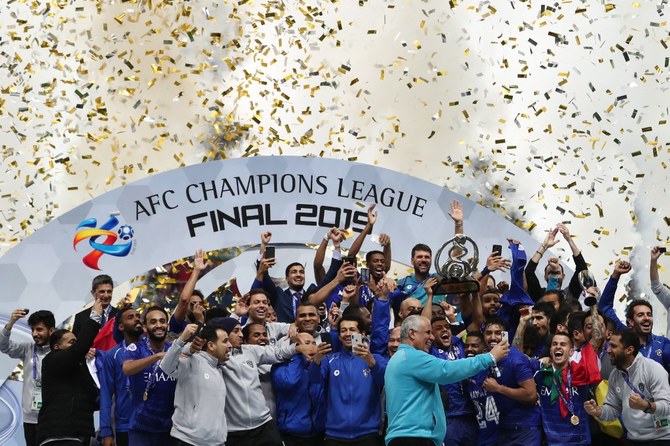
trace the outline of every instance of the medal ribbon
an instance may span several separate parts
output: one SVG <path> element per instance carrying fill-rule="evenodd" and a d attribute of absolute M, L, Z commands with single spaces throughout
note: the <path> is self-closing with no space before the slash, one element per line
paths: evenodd
<path fill-rule="evenodd" d="M 40 378 L 38 376 L 38 369 L 37 365 L 38 361 L 37 351 L 37 347 L 34 343 L 33 348 L 33 359 L 32 363 L 33 379 L 35 383 L 39 383 L 40 382 Z"/>
<path fill-rule="evenodd" d="M 623 371 L 622 372 L 622 376 L 627 385 L 629 386 L 632 391 L 640 396 L 644 399 L 646 399 L 643 393 L 639 390 L 632 384 L 630 380 L 627 372 Z"/>
<path fill-rule="evenodd" d="M 564 405 L 567 409 L 571 415 L 575 415 L 574 410 L 574 404 L 570 396 L 571 387 L 572 381 L 572 372 L 568 364 L 567 377 L 567 387 L 565 390 L 562 385 L 562 379 L 560 382 L 556 380 L 555 376 L 551 376 L 554 384 L 558 390 L 558 395 Z M 563 414 L 563 412 L 561 409 L 561 415 L 566 418 L 567 414 Z"/>

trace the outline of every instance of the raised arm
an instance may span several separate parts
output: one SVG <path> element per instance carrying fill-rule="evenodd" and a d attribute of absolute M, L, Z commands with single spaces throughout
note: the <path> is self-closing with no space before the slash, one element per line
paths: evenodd
<path fill-rule="evenodd" d="M 527 293 L 535 303 L 542 296 L 542 288 L 536 274 L 536 270 L 539 263 L 546 250 L 556 245 L 560 240 L 555 239 L 558 232 L 558 226 L 552 230 L 549 231 L 543 242 L 528 262 L 525 269 L 525 275 L 527 287 Z"/>
<path fill-rule="evenodd" d="M 630 263 L 626 261 L 618 261 L 615 265 L 614 270 L 611 277 L 608 281 L 598 302 L 597 306 L 604 312 L 605 316 L 611 319 L 615 322 L 617 329 L 626 329 L 627 325 L 618 317 L 613 307 L 614 299 L 620 276 L 629 272 L 632 268 Z"/>
<path fill-rule="evenodd" d="M 333 240 L 335 250 L 339 251 L 340 249 L 341 238 L 338 237 L 339 231 L 337 228 L 333 227 L 325 234 L 316 251 L 313 263 L 314 274 L 316 283 L 320 283 L 324 278 L 326 274 L 325 268 L 323 267 L 326 251 L 330 240 Z"/>
<path fill-rule="evenodd" d="M 376 222 L 378 214 L 376 210 L 375 212 L 376 203 L 372 203 L 368 208 L 367 213 L 368 221 L 365 227 L 361 233 L 357 236 L 348 252 L 348 255 L 353 256 L 357 255 L 361 248 L 366 236 L 372 233 L 373 227 Z"/>
<path fill-rule="evenodd" d="M 84 359 L 91 348 L 100 328 L 100 323 L 96 320 L 100 319 L 102 312 L 102 307 L 99 300 L 96 300 L 91 310 L 91 317 L 83 321 L 79 335 L 73 345 L 68 348 L 58 351 L 58 354 L 51 358 L 51 365 L 64 372 L 68 370 L 73 370 L 77 368 L 80 361 Z"/>
<path fill-rule="evenodd" d="M 269 294 L 270 298 L 270 305 L 275 306 L 281 289 L 276 286 L 269 275 L 269 269 L 276 263 L 274 258 L 271 259 L 261 258 L 257 265 L 257 273 L 254 281 L 252 284 L 251 289 L 256 288 L 261 288 Z"/>
<path fill-rule="evenodd" d="M 581 294 L 582 290 L 579 280 L 579 273 L 582 271 L 587 269 L 587 265 L 580 250 L 575 243 L 571 235 L 567 226 L 563 224 L 558 224 L 557 227 L 559 231 L 570 247 L 575 265 L 575 269 L 572 277 L 569 283 L 569 288 L 571 296 L 578 296 Z"/>
<path fill-rule="evenodd" d="M 10 340 L 11 330 L 16 322 L 27 315 L 26 311 L 23 309 L 16 309 L 11 314 L 8 322 L 0 333 L 0 352 L 6 354 L 12 358 L 16 359 L 20 359 L 24 357 L 26 352 L 32 347 L 32 343 L 28 342 L 18 342 Z"/>
<path fill-rule="evenodd" d="M 454 234 L 464 234 L 463 221 L 464 221 L 463 208 L 462 204 L 457 200 L 452 200 L 451 205 L 451 212 L 447 212 L 452 219 L 454 223 Z"/>
<path fill-rule="evenodd" d="M 162 359 L 160 365 L 161 368 L 165 373 L 174 378 L 178 378 L 180 374 L 185 372 L 180 366 L 180 356 L 182 349 L 186 344 L 190 338 L 194 336 L 198 328 L 198 324 L 188 324 L 178 339 L 174 341 Z M 187 359 L 184 363 L 188 363 Z"/>
<path fill-rule="evenodd" d="M 658 260 L 663 253 L 660 246 L 656 246 L 651 249 L 650 270 L 651 287 L 653 292 L 666 309 L 670 307 L 670 292 L 660 281 L 658 270 Z"/>
<path fill-rule="evenodd" d="M 390 236 L 384 233 L 379 235 L 379 244 L 383 247 L 383 251 L 385 259 L 384 271 L 388 273 L 391 267 L 392 263 L 392 259 L 391 240 Z"/>
<path fill-rule="evenodd" d="M 512 345 L 523 352 L 524 351 L 523 347 L 524 343 L 525 330 L 527 326 L 528 322 L 531 318 L 531 313 L 529 312 L 527 314 L 520 316 L 519 323 L 513 340 Z"/>
<path fill-rule="evenodd" d="M 195 252 L 193 269 L 190 276 L 183 288 L 180 294 L 180 298 L 172 317 L 177 321 L 181 322 L 185 319 L 190 299 L 196 287 L 197 282 L 202 271 L 207 268 L 208 264 L 204 259 L 203 249 L 199 249 Z"/>
<path fill-rule="evenodd" d="M 591 338 L 589 342 L 595 352 L 599 354 L 603 346 L 605 337 L 604 335 L 605 331 L 604 322 L 599 314 L 597 305 L 593 305 L 590 310 L 592 325 L 592 334 Z M 597 291 L 592 287 L 587 290 L 588 293 L 592 295 L 596 295 Z"/>
<path fill-rule="evenodd" d="M 422 310 L 421 315 L 431 321 L 432 317 L 433 291 L 433 287 L 437 284 L 437 278 L 433 276 L 427 279 L 424 284 L 424 289 L 426 293 L 426 298 L 427 296 L 426 302 Z"/>
<path fill-rule="evenodd" d="M 344 263 L 339 269 L 335 278 L 326 284 L 317 291 L 309 296 L 310 303 L 317 306 L 327 301 L 328 298 L 338 285 L 342 283 L 347 279 L 354 279 L 356 272 L 356 268 L 352 265 L 348 263 Z"/>
<path fill-rule="evenodd" d="M 391 288 L 395 286 L 395 282 L 391 279 L 387 278 L 383 278 L 378 285 L 372 311 L 372 328 L 370 336 L 370 351 L 374 354 L 378 354 L 383 355 L 386 351 L 389 338 L 390 314 L 390 304 L 388 300 L 388 294 Z"/>

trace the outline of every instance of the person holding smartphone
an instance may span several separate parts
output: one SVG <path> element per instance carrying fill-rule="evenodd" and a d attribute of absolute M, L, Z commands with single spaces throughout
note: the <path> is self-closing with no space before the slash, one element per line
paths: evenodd
<path fill-rule="evenodd" d="M 0 352 L 6 354 L 13 359 L 22 359 L 23 369 L 23 380 L 22 401 L 24 434 L 27 446 L 37 446 L 36 436 L 37 422 L 41 399 L 41 386 L 42 364 L 44 357 L 50 352 L 49 337 L 55 330 L 55 318 L 52 312 L 47 310 L 40 310 L 31 314 L 27 321 L 31 331 L 33 341 L 18 341 L 10 339 L 11 332 L 15 324 L 29 313 L 29 309 L 21 309 L 13 310 L 8 322 L 0 332 Z"/>
<path fill-rule="evenodd" d="M 333 229 L 327 233 L 318 250 L 316 256 L 321 255 L 321 251 L 325 252 L 329 240 L 333 240 L 336 246 L 330 268 L 318 285 L 311 285 L 305 288 L 305 268 L 300 262 L 293 262 L 288 264 L 285 269 L 285 279 L 288 285 L 286 289 L 276 286 L 269 274 L 269 270 L 276 264 L 275 249 L 269 245 L 272 235 L 270 231 L 264 231 L 261 235 L 261 243 L 257 267 L 257 275 L 250 289 L 262 289 L 269 295 L 269 303 L 276 312 L 278 322 L 290 323 L 295 320 L 297 309 L 305 295 L 317 289 L 325 283 L 330 282 L 336 275 L 342 264 L 341 254 L 339 250 L 340 237 L 337 230 Z"/>
<path fill-rule="evenodd" d="M 343 347 L 342 351 L 330 354 L 331 350 L 329 344 L 321 344 L 309 368 L 310 381 L 315 384 L 321 384 L 325 387 L 327 406 L 325 431 L 326 439 L 323 444 L 327 446 L 338 446 L 344 442 L 350 446 L 379 446 L 380 442 L 379 428 L 381 421 L 381 394 L 384 383 L 384 375 L 386 368 L 386 360 L 380 355 L 371 353 L 367 345 L 362 342 L 365 331 L 365 325 L 355 312 L 344 313 L 339 323 L 339 338 Z"/>
<path fill-rule="evenodd" d="M 498 438 L 496 444 L 503 445 L 522 444 L 528 446 L 539 446 L 542 438 L 540 427 L 540 413 L 537 404 L 537 390 L 534 378 L 534 372 L 529 358 L 512 345 L 508 356 L 497 364 L 497 366 L 483 382 L 482 389 L 492 395 L 495 406 L 493 412 L 497 412 L 498 430 Z M 506 339 L 507 335 L 505 322 L 499 318 L 492 318 L 485 323 L 484 332 L 485 341 L 490 351 Z M 487 408 L 486 417 L 490 417 Z"/>

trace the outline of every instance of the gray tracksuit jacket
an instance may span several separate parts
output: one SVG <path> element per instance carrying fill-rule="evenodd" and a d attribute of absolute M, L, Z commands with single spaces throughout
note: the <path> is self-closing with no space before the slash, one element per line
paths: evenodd
<path fill-rule="evenodd" d="M 227 438 L 228 428 L 224 410 L 227 390 L 222 371 L 222 367 L 216 358 L 205 352 L 197 352 L 190 356 L 180 356 L 185 343 L 178 338 L 172 345 L 160 363 L 162 370 L 177 380 L 174 402 L 175 409 L 172 419 L 173 424 L 170 434 L 173 437 L 195 446 L 221 446 L 225 444 Z"/>
<path fill-rule="evenodd" d="M 614 369 L 611 373 L 609 379 L 609 388 L 600 419 L 605 421 L 614 420 L 621 414 L 624 425 L 628 431 L 628 439 L 635 441 L 670 440 L 670 385 L 668 381 L 668 375 L 662 365 L 638 353 L 632 364 L 627 371 L 630 383 L 641 392 L 645 400 L 651 401 L 656 404 L 656 410 L 654 414 L 648 414 L 641 410 L 629 408 L 629 397 L 633 391 L 624 379 L 622 370 Z"/>
<path fill-rule="evenodd" d="M 264 364 L 274 364 L 290 360 L 296 352 L 296 345 L 284 344 L 280 346 L 269 346 L 243 345 L 241 349 L 234 349 L 229 360 L 223 365 L 223 375 L 227 389 L 225 411 L 229 432 L 235 432 L 244 431 L 256 428 L 271 420 L 271 416 L 261 389 L 258 366 Z"/>
<path fill-rule="evenodd" d="M 20 359 L 23 363 L 23 382 L 22 399 L 23 419 L 25 423 L 36 424 L 39 411 L 31 409 L 32 395 L 36 388 L 33 373 L 33 367 L 34 353 L 36 354 L 37 360 L 36 367 L 38 378 L 41 376 L 42 359 L 51 351 L 48 345 L 42 347 L 36 346 L 34 342 L 30 341 L 25 341 L 19 342 L 10 340 L 11 331 L 6 330 L 4 326 L 0 332 L 0 351 L 15 359 Z"/>

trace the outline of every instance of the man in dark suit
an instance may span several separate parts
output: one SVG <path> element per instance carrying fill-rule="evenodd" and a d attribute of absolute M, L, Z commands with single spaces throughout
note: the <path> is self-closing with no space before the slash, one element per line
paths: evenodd
<path fill-rule="evenodd" d="M 97 276 L 93 279 L 91 293 L 95 301 L 100 301 L 102 308 L 102 318 L 101 327 L 105 325 L 107 321 L 116 316 L 118 309 L 110 305 L 113 291 L 113 282 L 111 276 L 102 274 Z M 79 335 L 83 322 L 90 319 L 91 308 L 88 308 L 75 315 L 72 332 L 77 338 Z"/>

